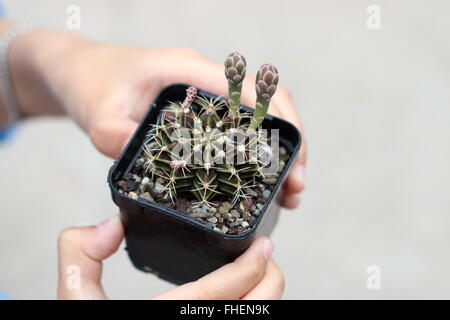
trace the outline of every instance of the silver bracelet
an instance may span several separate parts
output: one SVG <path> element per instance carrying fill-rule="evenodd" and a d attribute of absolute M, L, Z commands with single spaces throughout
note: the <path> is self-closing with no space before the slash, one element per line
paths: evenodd
<path fill-rule="evenodd" d="M 15 38 L 34 29 L 32 24 L 28 22 L 20 22 L 14 24 L 7 30 L 5 34 L 0 37 L 0 91 L 5 107 L 8 119 L 7 123 L 10 124 L 19 120 L 21 115 L 13 89 L 8 64 L 8 48 Z"/>

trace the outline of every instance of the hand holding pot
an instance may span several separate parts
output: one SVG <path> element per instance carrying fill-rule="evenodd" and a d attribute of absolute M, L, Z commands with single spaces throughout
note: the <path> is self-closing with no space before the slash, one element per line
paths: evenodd
<path fill-rule="evenodd" d="M 234 262 L 229 264 L 194 282 L 188 283 L 156 297 L 157 299 L 279 299 L 284 289 L 284 280 L 283 275 L 271 257 L 272 245 L 268 238 L 261 237 L 255 240 L 248 250 Z M 70 228 L 62 232 L 59 238 L 58 248 L 59 252 L 59 266 L 58 299 L 106 299 L 107 297 L 101 286 L 102 261 L 112 255 L 118 248 L 124 236 L 124 230 L 119 218 L 115 216 L 97 226 Z M 74 274 L 69 271 L 78 267 L 80 279 L 74 279 Z"/>
<path fill-rule="evenodd" d="M 11 47 L 11 71 L 18 102 L 25 116 L 35 115 L 44 113 L 58 114 L 63 110 L 75 119 L 80 126 L 89 134 L 94 145 L 103 153 L 114 158 L 118 156 L 136 128 L 139 121 L 147 110 L 148 105 L 162 88 L 173 83 L 187 83 L 194 86 L 223 96 L 227 96 L 227 85 L 223 75 L 223 65 L 211 62 L 189 48 L 155 49 L 133 48 L 124 46 L 97 44 L 68 33 L 48 30 L 40 30 L 18 37 Z M 306 147 L 303 128 L 289 92 L 280 86 L 271 101 L 269 113 L 292 122 L 299 127 L 303 135 L 302 144 L 298 161 L 291 171 L 284 186 L 284 196 L 280 201 L 286 208 L 296 208 L 299 203 L 298 195 L 304 188 L 304 168 L 306 160 Z M 246 105 L 252 106 L 256 98 L 254 87 L 255 79 L 254 75 L 247 75 L 244 81 L 241 102 Z"/>

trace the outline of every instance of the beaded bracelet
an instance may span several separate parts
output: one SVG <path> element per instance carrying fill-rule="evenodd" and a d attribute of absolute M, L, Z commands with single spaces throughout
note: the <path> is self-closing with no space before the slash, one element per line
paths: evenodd
<path fill-rule="evenodd" d="M 0 91 L 3 98 L 3 103 L 4 103 L 7 115 L 7 123 L 12 124 L 20 119 L 21 115 L 13 89 L 8 64 L 8 49 L 15 38 L 34 29 L 31 23 L 27 22 L 20 22 L 14 24 L 7 30 L 5 34 L 0 37 Z"/>

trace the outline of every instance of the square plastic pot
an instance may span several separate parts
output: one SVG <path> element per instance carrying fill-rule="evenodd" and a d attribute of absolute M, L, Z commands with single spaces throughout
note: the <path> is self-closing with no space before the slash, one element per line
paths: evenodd
<path fill-rule="evenodd" d="M 257 236 L 263 235 L 269 236 L 276 224 L 281 207 L 276 199 L 281 196 L 281 185 L 300 148 L 301 142 L 300 132 L 290 123 L 284 120 L 267 114 L 262 126 L 266 129 L 279 129 L 280 145 L 285 147 L 291 155 L 279 177 L 274 189 L 252 228 L 245 233 L 237 235 L 230 235 L 216 231 L 209 225 L 190 217 L 186 214 L 153 202 L 141 198 L 133 199 L 119 192 L 115 182 L 121 179 L 127 173 L 131 171 L 135 162 L 140 155 L 148 132 L 152 124 L 156 123 L 159 114 L 169 101 L 183 101 L 188 85 L 180 84 L 174 84 L 162 90 L 141 122 L 133 136 L 121 155 L 111 168 L 108 175 L 108 182 L 111 190 L 113 202 L 120 208 L 121 218 L 125 228 L 126 249 L 134 266 L 142 271 L 154 273 L 161 278 L 176 284 L 181 284 L 195 280 L 234 260 L 246 250 Z M 216 98 L 217 96 L 199 89 L 199 94 L 209 98 Z M 245 111 L 254 112 L 249 107 L 241 106 Z"/>

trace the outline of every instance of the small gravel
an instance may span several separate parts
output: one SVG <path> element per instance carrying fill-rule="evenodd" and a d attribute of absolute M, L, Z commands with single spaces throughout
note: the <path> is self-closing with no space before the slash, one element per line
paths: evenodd
<path fill-rule="evenodd" d="M 210 217 L 212 218 L 208 218 L 207 221 L 212 223 L 215 224 L 218 222 L 218 218 L 216 217 Z"/>
<path fill-rule="evenodd" d="M 181 198 L 178 198 L 175 204 L 177 210 L 185 213 L 188 212 L 189 206 L 189 201 L 186 200 L 186 199 L 179 197 Z"/>
<path fill-rule="evenodd" d="M 246 194 L 252 197 L 257 197 L 258 195 L 255 190 L 254 190 L 251 188 L 246 188 L 244 189 Z"/>
<path fill-rule="evenodd" d="M 220 205 L 219 209 L 219 213 L 224 214 L 228 213 L 232 207 L 232 204 L 229 202 L 224 202 Z"/>
<path fill-rule="evenodd" d="M 153 197 L 147 192 L 146 192 L 142 194 L 141 193 L 140 197 L 146 200 L 150 201 L 154 201 Z"/>
<path fill-rule="evenodd" d="M 267 189 L 263 191 L 262 196 L 266 199 L 268 199 L 270 197 L 271 191 Z"/>
<path fill-rule="evenodd" d="M 244 199 L 239 205 L 240 209 L 244 212 L 245 212 L 249 211 L 253 204 L 253 201 L 251 197 Z"/>
<path fill-rule="evenodd" d="M 129 192 L 128 195 L 130 198 L 137 200 L 138 199 L 138 195 L 134 192 Z"/>
<path fill-rule="evenodd" d="M 281 160 L 280 159 L 279 166 L 279 172 L 281 172 L 284 168 L 286 164 L 285 161 Z"/>
<path fill-rule="evenodd" d="M 196 218 L 207 218 L 211 216 L 211 214 L 207 212 L 193 212 L 189 214 L 191 217 Z"/>
<path fill-rule="evenodd" d="M 216 208 L 212 207 L 207 207 L 207 211 L 210 213 L 215 214 L 217 210 Z"/>
<path fill-rule="evenodd" d="M 278 179 L 276 178 L 265 178 L 267 179 L 262 179 L 262 182 L 270 185 L 275 185 Z"/>
<path fill-rule="evenodd" d="M 230 212 L 232 217 L 234 218 L 238 218 L 240 215 L 240 213 L 236 210 L 231 210 Z"/>
<path fill-rule="evenodd" d="M 154 187 L 154 189 L 155 193 L 160 194 L 162 194 L 164 192 L 165 188 L 164 186 L 159 183 L 156 183 Z"/>
<path fill-rule="evenodd" d="M 167 181 L 163 178 L 161 177 L 157 177 L 155 182 L 158 184 L 164 185 L 166 182 Z"/>

